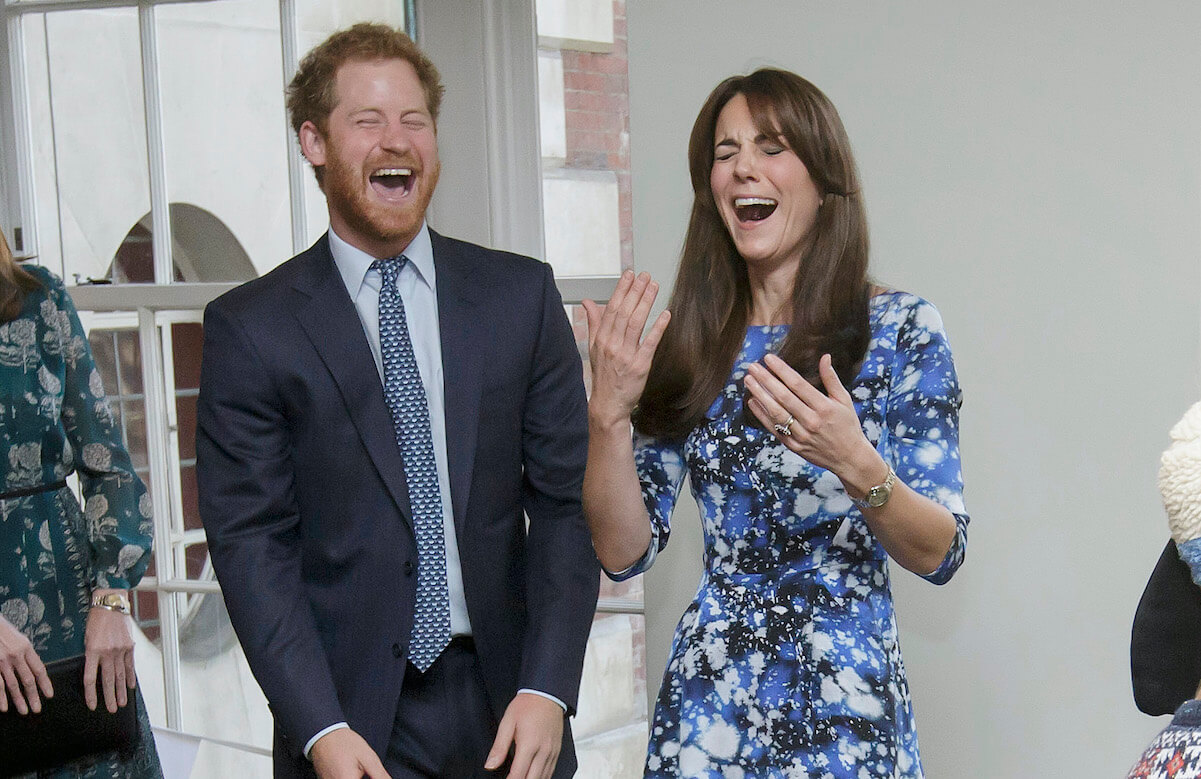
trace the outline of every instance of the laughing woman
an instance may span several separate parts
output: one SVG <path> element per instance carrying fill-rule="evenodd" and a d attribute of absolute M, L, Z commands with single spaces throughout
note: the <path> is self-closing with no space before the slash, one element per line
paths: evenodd
<path fill-rule="evenodd" d="M 796 74 L 767 69 L 723 81 L 708 98 L 693 127 L 688 156 L 695 199 L 670 306 L 642 337 L 658 287 L 647 275 L 622 277 L 607 307 L 587 301 L 593 383 L 584 503 L 599 558 L 614 579 L 645 572 L 668 540 L 670 517 L 685 474 L 699 505 L 705 536 L 704 571 L 696 597 L 678 626 L 652 725 L 646 772 L 651 777 L 923 776 L 890 592 L 888 558 L 938 585 L 947 581 L 963 561 L 967 526 L 958 449 L 960 391 L 940 316 L 931 304 L 914 295 L 873 285 L 868 277 L 868 231 L 856 171 L 842 121 L 824 94 Z"/>

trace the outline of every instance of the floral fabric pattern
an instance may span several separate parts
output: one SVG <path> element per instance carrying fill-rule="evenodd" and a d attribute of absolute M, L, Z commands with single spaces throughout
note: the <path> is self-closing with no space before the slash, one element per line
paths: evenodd
<path fill-rule="evenodd" d="M 76 311 L 60 279 L 41 267 L 25 266 L 44 286 L 26 295 L 21 316 L 0 326 L 0 442 L 7 454 L 0 457 L 0 494 L 51 486 L 77 472 L 86 506 L 82 511 L 73 491 L 65 487 L 0 499 L 0 614 L 28 636 L 40 657 L 46 662 L 83 653 L 86 620 L 93 588 L 129 588 L 138 582 L 149 564 L 152 535 L 151 505 L 145 487 L 133 469 L 108 404 Z M 162 777 L 141 695 L 137 696 L 143 743 L 130 756 L 106 755 L 40 774 L 44 777 L 82 779 Z"/>
<path fill-rule="evenodd" d="M 779 346 L 787 327 L 750 327 L 728 383 L 701 424 L 681 443 L 635 437 L 635 457 L 655 540 L 644 559 L 621 577 L 644 571 L 669 538 L 671 512 L 686 474 L 699 506 L 705 539 L 704 570 L 696 597 L 680 621 L 656 707 L 646 767 L 649 777 L 856 777 L 923 777 L 890 590 L 887 556 L 836 476 L 805 461 L 757 426 L 743 408 L 745 369 Z M 872 341 L 859 373 L 848 387 L 866 435 L 907 485 L 951 510 L 958 532 L 941 566 L 924 578 L 940 584 L 950 579 L 964 559 L 968 516 L 964 508 L 958 446 L 958 412 L 962 398 L 940 315 L 930 303 L 908 293 L 890 292 L 873 297 L 870 313 Z"/>
<path fill-rule="evenodd" d="M 1199 779 L 1201 775 L 1201 700 L 1188 700 L 1179 707 L 1170 724 L 1152 742 L 1128 775 L 1128 779 Z"/>

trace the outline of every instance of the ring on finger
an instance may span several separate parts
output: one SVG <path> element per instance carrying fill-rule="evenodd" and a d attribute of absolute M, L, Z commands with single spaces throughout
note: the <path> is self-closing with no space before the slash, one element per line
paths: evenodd
<path fill-rule="evenodd" d="M 788 437 L 792 435 L 792 432 L 790 428 L 791 424 L 795 422 L 794 416 L 790 414 L 787 420 L 781 424 L 773 424 L 773 428 L 777 434 L 784 437 Z"/>

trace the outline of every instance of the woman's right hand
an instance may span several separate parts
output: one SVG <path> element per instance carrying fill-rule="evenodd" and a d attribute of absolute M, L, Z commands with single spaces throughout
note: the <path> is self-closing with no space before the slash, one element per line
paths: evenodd
<path fill-rule="evenodd" d="M 41 702 L 38 691 L 47 698 L 53 697 L 53 688 L 43 663 L 26 636 L 4 618 L 0 616 L 0 674 L 3 678 L 3 683 L 0 687 L 0 712 L 7 712 L 11 703 L 21 715 L 41 712 Z"/>
<path fill-rule="evenodd" d="M 669 310 L 661 312 L 645 336 L 643 331 L 660 286 L 645 272 L 636 276 L 628 269 L 622 275 L 607 305 L 601 306 L 591 300 L 584 300 L 583 305 L 587 316 L 589 335 L 589 355 L 592 374 L 592 392 L 589 405 L 590 417 L 609 423 L 615 423 L 629 417 L 642 394 L 653 356 L 670 318 Z"/>

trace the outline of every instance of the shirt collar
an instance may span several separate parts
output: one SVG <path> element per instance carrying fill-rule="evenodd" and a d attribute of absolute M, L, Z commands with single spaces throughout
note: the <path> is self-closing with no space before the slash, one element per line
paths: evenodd
<path fill-rule="evenodd" d="M 371 264 L 377 259 L 350 244 L 337 235 L 331 225 L 328 235 L 331 253 L 337 268 L 352 299 L 356 296 L 364 283 Z M 408 246 L 401 252 L 417 272 L 419 277 L 433 290 L 435 283 L 435 274 L 432 244 L 427 223 L 423 220 L 420 230 Z"/>

